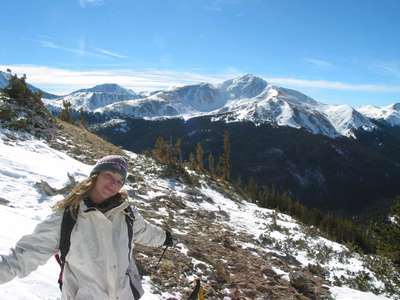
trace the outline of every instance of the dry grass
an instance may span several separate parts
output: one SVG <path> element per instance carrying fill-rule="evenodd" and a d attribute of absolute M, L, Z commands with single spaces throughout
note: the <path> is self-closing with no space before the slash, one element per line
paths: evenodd
<path fill-rule="evenodd" d="M 121 148 L 88 131 L 87 129 L 56 119 L 56 123 L 58 128 L 56 135 L 51 142 L 54 147 L 65 150 L 72 156 L 77 159 L 91 164 L 95 163 L 96 160 L 103 156 L 112 154 L 125 155 Z"/>

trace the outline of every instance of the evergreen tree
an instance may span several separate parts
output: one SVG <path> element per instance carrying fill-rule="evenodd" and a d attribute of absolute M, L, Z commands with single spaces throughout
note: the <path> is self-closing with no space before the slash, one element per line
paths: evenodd
<path fill-rule="evenodd" d="M 215 166 L 214 157 L 211 152 L 210 152 L 208 156 L 208 169 L 210 174 L 213 175 L 215 174 Z"/>
<path fill-rule="evenodd" d="M 81 107 L 79 111 L 79 121 L 81 126 L 85 127 L 86 125 L 86 119 L 84 113 L 85 113 L 82 107 Z"/>
<path fill-rule="evenodd" d="M 224 133 L 224 137 L 223 141 L 224 145 L 224 150 L 222 158 L 222 165 L 223 169 L 222 170 L 223 172 L 222 177 L 227 180 L 231 179 L 230 178 L 230 144 L 229 135 L 227 130 L 225 130 Z"/>
<path fill-rule="evenodd" d="M 189 166 L 193 169 L 197 168 L 196 167 L 196 162 L 195 155 L 191 152 L 189 155 Z"/>
<path fill-rule="evenodd" d="M 29 90 L 26 83 L 26 78 L 25 74 L 20 79 L 16 74 L 11 76 L 8 86 L 5 89 L 6 94 L 11 98 L 15 99 L 15 100 L 21 104 L 27 104 L 29 96 L 33 96 L 32 95 Z"/>
<path fill-rule="evenodd" d="M 175 144 L 175 152 L 177 157 L 177 161 L 179 165 L 182 165 L 183 161 L 182 154 L 181 145 L 182 147 L 182 139 L 180 138 L 178 138 Z"/>
<path fill-rule="evenodd" d="M 70 102 L 65 100 L 63 100 L 63 107 L 60 113 L 60 119 L 66 122 L 72 123 L 71 110 L 71 106 L 72 106 Z"/>
<path fill-rule="evenodd" d="M 400 196 L 395 199 L 395 200 L 390 210 L 389 219 L 389 223 L 379 226 L 378 230 L 379 242 L 378 249 L 379 253 L 391 258 L 399 267 L 400 265 Z"/>
<path fill-rule="evenodd" d="M 258 187 L 256 182 L 254 178 L 252 176 L 249 180 L 246 190 L 248 195 L 249 195 L 252 201 L 253 202 L 257 202 L 258 196 Z"/>
<path fill-rule="evenodd" d="M 223 152 L 221 156 L 219 158 L 216 169 L 216 172 L 218 176 L 225 180 L 229 180 L 230 178 L 230 146 L 229 135 L 227 130 L 224 131 L 223 142 Z"/>
<path fill-rule="evenodd" d="M 202 171 L 203 170 L 204 170 L 203 158 L 204 156 L 204 151 L 201 145 L 201 143 L 197 143 L 196 148 L 196 163 L 198 170 Z"/>
<path fill-rule="evenodd" d="M 20 78 L 15 74 L 11 76 L 9 82 L 7 86 L 4 90 L 5 94 L 16 101 L 18 104 L 23 105 L 41 112 L 42 113 L 48 113 L 47 109 L 45 108 L 43 103 L 41 100 L 42 94 L 40 91 L 36 92 L 32 92 L 29 88 L 26 82 L 26 73 Z M 11 70 L 8 69 L 9 73 L 11 74 Z"/>
<path fill-rule="evenodd" d="M 159 136 L 156 140 L 154 148 L 152 152 L 153 156 L 157 161 L 162 162 L 166 162 L 168 154 L 167 153 L 167 144 L 163 137 Z"/>

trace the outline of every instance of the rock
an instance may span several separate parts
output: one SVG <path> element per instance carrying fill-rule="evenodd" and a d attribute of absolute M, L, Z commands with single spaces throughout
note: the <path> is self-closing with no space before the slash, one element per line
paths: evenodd
<path fill-rule="evenodd" d="M 10 201 L 0 197 L 0 205 L 7 205 L 5 206 L 9 205 Z"/>
<path fill-rule="evenodd" d="M 289 274 L 290 284 L 300 293 L 307 297 L 311 300 L 316 300 L 329 299 L 331 293 L 323 287 L 322 288 L 323 279 L 317 276 L 313 276 L 310 272 L 306 271 L 304 272 L 300 271 L 296 271 Z"/>

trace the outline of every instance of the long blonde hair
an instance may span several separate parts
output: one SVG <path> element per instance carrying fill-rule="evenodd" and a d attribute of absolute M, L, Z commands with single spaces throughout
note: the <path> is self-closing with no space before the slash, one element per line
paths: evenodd
<path fill-rule="evenodd" d="M 56 210 L 69 208 L 71 211 L 73 216 L 75 217 L 77 216 L 81 201 L 87 197 L 89 193 L 94 187 L 97 181 L 98 173 L 97 173 L 80 182 L 76 185 L 74 187 L 68 195 L 64 199 L 57 202 L 52 208 Z M 113 197 L 119 197 L 123 199 L 127 199 L 128 195 L 125 190 L 121 190 Z"/>

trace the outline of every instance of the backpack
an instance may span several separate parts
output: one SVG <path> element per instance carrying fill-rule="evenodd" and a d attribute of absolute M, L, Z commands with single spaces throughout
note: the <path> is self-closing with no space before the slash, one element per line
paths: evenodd
<path fill-rule="evenodd" d="M 66 257 L 69 251 L 70 245 L 70 238 L 72 230 L 76 222 L 76 218 L 73 217 L 71 211 L 68 206 L 64 211 L 62 220 L 61 225 L 60 239 L 59 248 L 59 253 L 56 254 L 55 257 L 61 269 L 60 272 L 58 282 L 61 291 L 62 289 L 62 283 L 63 273 L 65 262 Z M 133 225 L 135 218 L 133 208 L 129 205 L 125 210 L 124 208 L 126 222 L 128 231 L 128 243 L 129 253 L 131 254 L 132 241 L 133 233 Z M 89 208 L 87 211 L 94 210 Z"/>

